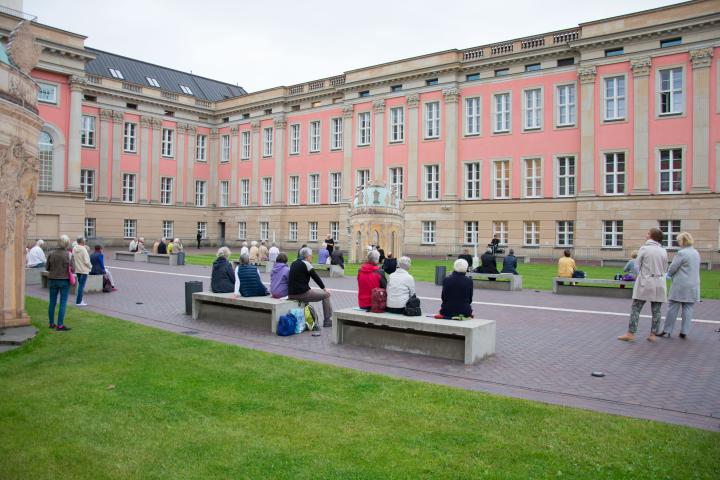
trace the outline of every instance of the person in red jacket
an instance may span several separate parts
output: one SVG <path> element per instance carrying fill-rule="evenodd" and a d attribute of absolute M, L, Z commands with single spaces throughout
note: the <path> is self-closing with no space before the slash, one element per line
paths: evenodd
<path fill-rule="evenodd" d="M 371 298 L 373 288 L 386 288 L 387 283 L 383 272 L 378 265 L 380 254 L 376 249 L 368 253 L 366 262 L 361 265 L 358 272 L 358 304 L 361 309 L 369 311 L 372 303 Z"/>

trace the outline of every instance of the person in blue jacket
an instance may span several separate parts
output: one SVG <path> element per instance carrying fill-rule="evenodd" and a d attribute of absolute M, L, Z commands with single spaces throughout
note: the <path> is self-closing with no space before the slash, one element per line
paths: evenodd
<path fill-rule="evenodd" d="M 228 247 L 221 247 L 217 253 L 217 257 L 213 263 L 211 278 L 211 291 L 214 293 L 233 293 L 236 280 L 232 265 L 228 259 L 232 253 Z"/>
<path fill-rule="evenodd" d="M 240 263 L 237 268 L 236 273 L 239 284 L 239 294 L 244 297 L 265 296 L 270 294 L 262 282 L 259 275 L 257 267 L 254 265 L 250 265 L 250 258 L 248 254 L 242 254 L 240 257 Z"/>

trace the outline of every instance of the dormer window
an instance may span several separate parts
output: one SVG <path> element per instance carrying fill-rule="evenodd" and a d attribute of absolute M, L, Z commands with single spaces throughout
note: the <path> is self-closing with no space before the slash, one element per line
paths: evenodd
<path fill-rule="evenodd" d="M 112 68 L 108 68 L 108 69 L 110 73 L 113 78 L 122 79 L 124 79 L 124 77 L 121 71 L 117 69 Z"/>
<path fill-rule="evenodd" d="M 183 92 L 184 93 L 188 95 L 193 95 L 193 93 L 190 87 L 181 84 L 180 87 Z"/>
<path fill-rule="evenodd" d="M 155 78 L 149 77 L 146 76 L 146 79 L 149 85 L 155 87 L 160 87 L 159 83 L 158 82 Z"/>

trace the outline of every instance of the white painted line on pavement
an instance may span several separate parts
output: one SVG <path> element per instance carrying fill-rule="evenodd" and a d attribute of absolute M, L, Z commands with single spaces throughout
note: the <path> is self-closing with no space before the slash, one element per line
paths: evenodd
<path fill-rule="evenodd" d="M 479 305 L 539 310 L 564 312 L 567 313 L 577 313 L 601 315 L 622 316 L 629 316 L 629 313 L 627 313 L 574 309 L 528 305 L 511 304 L 473 301 L 472 304 Z M 149 270 L 126 268 L 123 267 L 109 266 L 113 269 L 169 275 L 208 279 L 212 277 L 206 276 Z M 712 324 L 720 324 L 720 321 L 700 319 L 693 319 L 692 322 Z M 345 293 L 357 294 L 357 290 L 333 289 L 331 287 L 330 291 Z M 427 297 L 418 297 L 420 300 L 441 301 L 441 298 Z M 641 318 L 650 318 L 650 315 L 641 315 Z M 269 284 L 269 282 L 264 283 Z"/>

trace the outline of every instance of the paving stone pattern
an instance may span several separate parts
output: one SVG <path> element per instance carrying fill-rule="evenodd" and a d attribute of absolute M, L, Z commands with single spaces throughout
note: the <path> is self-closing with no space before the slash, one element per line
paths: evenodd
<path fill-rule="evenodd" d="M 631 416 L 687 425 L 720 431 L 720 336 L 718 323 L 693 323 L 688 339 L 659 339 L 654 345 L 644 339 L 650 327 L 649 306 L 643 311 L 637 341 L 629 344 L 615 339 L 627 330 L 630 300 L 557 295 L 529 290 L 514 292 L 474 290 L 475 317 L 495 320 L 497 324 L 496 355 L 474 366 L 467 366 L 459 362 L 369 348 L 331 344 L 330 329 L 325 329 L 319 338 L 306 334 L 278 338 L 268 332 L 244 328 L 231 321 L 195 321 L 184 313 L 184 281 L 201 280 L 209 290 L 210 266 L 167 266 L 110 261 L 118 292 L 86 295 L 90 310 L 176 332 L 191 332 L 194 336 L 314 361 L 412 379 Z M 332 291 L 334 309 L 356 306 L 356 279 L 347 277 L 322 279 Z M 439 310 L 440 287 L 429 283 L 417 283 L 424 313 L 433 313 Z M 695 306 L 696 319 L 720 321 L 720 301 L 706 300 Z M 31 285 L 27 294 L 47 298 L 47 291 Z M 74 307 L 68 310 L 67 323 L 73 326 Z M 603 371 L 606 377 L 597 378 L 590 375 L 594 371 Z M 269 274 L 260 274 L 264 281 L 269 281 Z"/>

